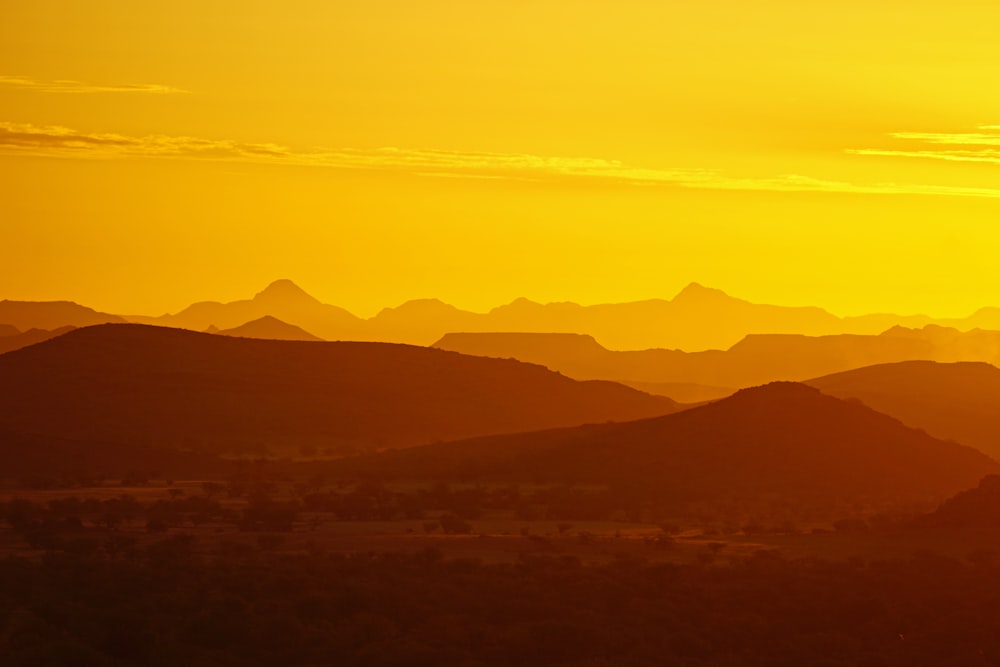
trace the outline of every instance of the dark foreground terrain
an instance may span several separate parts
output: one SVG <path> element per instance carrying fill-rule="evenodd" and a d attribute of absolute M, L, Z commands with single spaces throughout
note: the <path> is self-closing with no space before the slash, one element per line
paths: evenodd
<path fill-rule="evenodd" d="M 990 529 L 1000 478 L 990 478 L 927 515 L 874 515 L 811 526 L 764 515 L 699 515 L 698 509 L 659 524 L 621 512 L 587 515 L 588 493 L 563 489 L 433 485 L 388 487 L 374 480 L 342 485 L 255 478 L 208 481 L 143 481 L 141 486 L 106 485 L 85 488 L 19 489 L 5 493 L 0 502 L 0 665 L 152 665 L 638 665 L 996 665 L 1000 659 L 1000 532 Z"/>
<path fill-rule="evenodd" d="M 927 554 L 889 561 L 788 560 L 765 551 L 724 565 L 652 563 L 625 558 L 603 565 L 585 566 L 572 556 L 529 555 L 514 563 L 489 564 L 473 559 L 444 559 L 433 549 L 417 554 L 271 554 L 252 549 L 223 550 L 209 556 L 196 553 L 189 538 L 175 536 L 114 555 L 49 553 L 40 559 L 0 559 L 0 657 L 6 665 L 652 665 L 901 665 L 996 665 L 1000 659 L 1000 619 L 995 612 L 1000 590 L 1000 567 L 990 560 L 973 563 Z"/>

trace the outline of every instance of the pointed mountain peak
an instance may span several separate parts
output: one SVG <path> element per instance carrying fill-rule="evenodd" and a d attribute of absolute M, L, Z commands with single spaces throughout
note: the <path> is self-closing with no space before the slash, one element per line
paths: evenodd
<path fill-rule="evenodd" d="M 673 301 L 702 301 L 708 299 L 732 299 L 729 295 L 718 289 L 706 287 L 696 282 L 692 282 L 685 287 L 674 297 Z"/>
<path fill-rule="evenodd" d="M 263 301 L 292 303 L 305 302 L 318 303 L 318 300 L 307 293 L 289 279 L 280 279 L 271 283 L 262 291 L 255 295 L 254 301 Z"/>

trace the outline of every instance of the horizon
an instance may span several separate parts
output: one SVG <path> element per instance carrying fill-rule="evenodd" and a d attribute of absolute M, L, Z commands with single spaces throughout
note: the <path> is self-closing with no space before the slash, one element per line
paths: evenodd
<path fill-rule="evenodd" d="M 274 284 L 287 281 L 306 294 L 323 304 L 337 306 L 364 320 L 371 319 L 383 311 L 397 308 L 413 302 L 436 301 L 469 313 L 485 315 L 496 309 L 523 300 L 539 305 L 573 304 L 584 307 L 638 303 L 652 301 L 672 301 L 689 288 L 695 287 L 722 293 L 731 299 L 745 301 L 755 305 L 766 305 L 787 308 L 817 308 L 841 319 L 871 315 L 887 315 L 905 317 L 923 316 L 936 320 L 965 319 L 984 309 L 997 307 L 991 303 L 984 303 L 968 311 L 955 314 L 941 314 L 924 311 L 914 312 L 896 311 L 888 309 L 847 313 L 838 312 L 821 304 L 811 303 L 781 303 L 771 300 L 755 300 L 729 290 L 697 281 L 690 281 L 669 295 L 651 296 L 619 301 L 606 301 L 586 302 L 570 299 L 541 300 L 521 295 L 487 306 L 467 306 L 436 296 L 411 297 L 394 304 L 387 304 L 367 310 L 358 310 L 346 305 L 352 299 L 342 301 L 328 300 L 302 285 L 294 279 L 285 277 L 268 280 L 263 287 L 257 287 L 231 298 L 210 298 L 196 295 L 178 307 L 166 310 L 136 310 L 105 308 L 85 300 L 68 296 L 60 296 L 44 298 L 20 298 L 16 295 L 0 294 L 0 300 L 41 303 L 50 302 L 71 302 L 100 312 L 123 316 L 148 317 L 159 317 L 165 315 L 175 315 L 192 305 L 200 303 L 227 303 L 250 300 Z"/>
<path fill-rule="evenodd" d="M 993 268 L 1000 241 L 1000 188 L 995 187 L 1000 94 L 985 86 L 998 47 L 989 26 L 1000 24 L 1000 8 L 964 0 L 947 5 L 848 2 L 804 6 L 784 0 L 754 5 L 718 0 L 693 6 L 628 0 L 610 9 L 596 2 L 480 3 L 344 3 L 246 6 L 231 0 L 137 7 L 122 0 L 98 0 L 84 10 L 66 0 L 7 7 L 0 30 L 0 172 L 8 186 L 0 210 L 7 232 L 0 254 L 0 286 L 13 299 L 71 298 L 113 312 L 174 312 L 196 299 L 236 300 L 273 276 L 292 275 L 317 297 L 363 315 L 423 295 L 478 312 L 521 296 L 540 302 L 610 303 L 664 297 L 694 279 L 756 303 L 815 305 L 842 316 L 882 311 L 960 317 L 997 301 L 1000 276 Z"/>

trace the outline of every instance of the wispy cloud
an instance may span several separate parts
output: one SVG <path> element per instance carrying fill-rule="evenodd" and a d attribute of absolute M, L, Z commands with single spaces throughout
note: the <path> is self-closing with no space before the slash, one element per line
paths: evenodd
<path fill-rule="evenodd" d="M 542 156 L 526 154 L 451 151 L 389 147 L 366 150 L 346 148 L 301 150 L 270 143 L 251 143 L 180 136 L 153 135 L 138 137 L 107 133 L 86 133 L 67 128 L 0 122 L 0 154 L 96 159 L 149 158 L 207 160 L 278 165 L 290 165 L 403 172 L 422 176 L 560 183 L 575 183 L 747 191 L 930 195 L 1000 198 L 1000 189 L 898 184 L 894 183 L 863 184 L 817 179 L 802 175 L 786 174 L 763 178 L 730 176 L 720 170 L 672 168 L 643 168 L 604 158 Z"/>
<path fill-rule="evenodd" d="M 856 155 L 911 158 L 940 160 L 944 161 L 1000 164 L 1000 126 L 986 125 L 977 128 L 980 132 L 960 133 L 895 132 L 889 136 L 904 141 L 916 142 L 918 148 L 878 149 L 851 149 L 846 152 Z M 940 146 L 945 148 L 932 148 Z"/>
<path fill-rule="evenodd" d="M 60 80 L 44 81 L 28 77 L 0 75 L 0 86 L 12 87 L 42 93 L 72 94 L 110 93 L 180 94 L 190 92 L 175 87 L 157 84 L 97 84 L 71 80 Z"/>

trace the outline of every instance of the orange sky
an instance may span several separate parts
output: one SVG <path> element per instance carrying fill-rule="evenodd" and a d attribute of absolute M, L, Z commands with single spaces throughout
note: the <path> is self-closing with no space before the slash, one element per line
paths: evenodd
<path fill-rule="evenodd" d="M 993 83 L 1000 60 L 1000 4 L 968 1 L 707 2 L 554 0 L 189 1 L 164 2 L 12 0 L 0 6 L 0 297 L 32 299 L 71 298 L 106 311 L 155 313 L 177 310 L 193 300 L 245 298 L 275 278 L 290 277 L 319 298 L 364 315 L 411 298 L 431 296 L 478 311 L 520 297 L 588 303 L 671 296 L 692 280 L 760 302 L 821 305 L 843 315 L 883 309 L 957 316 L 1000 301 L 1000 90 Z"/>

